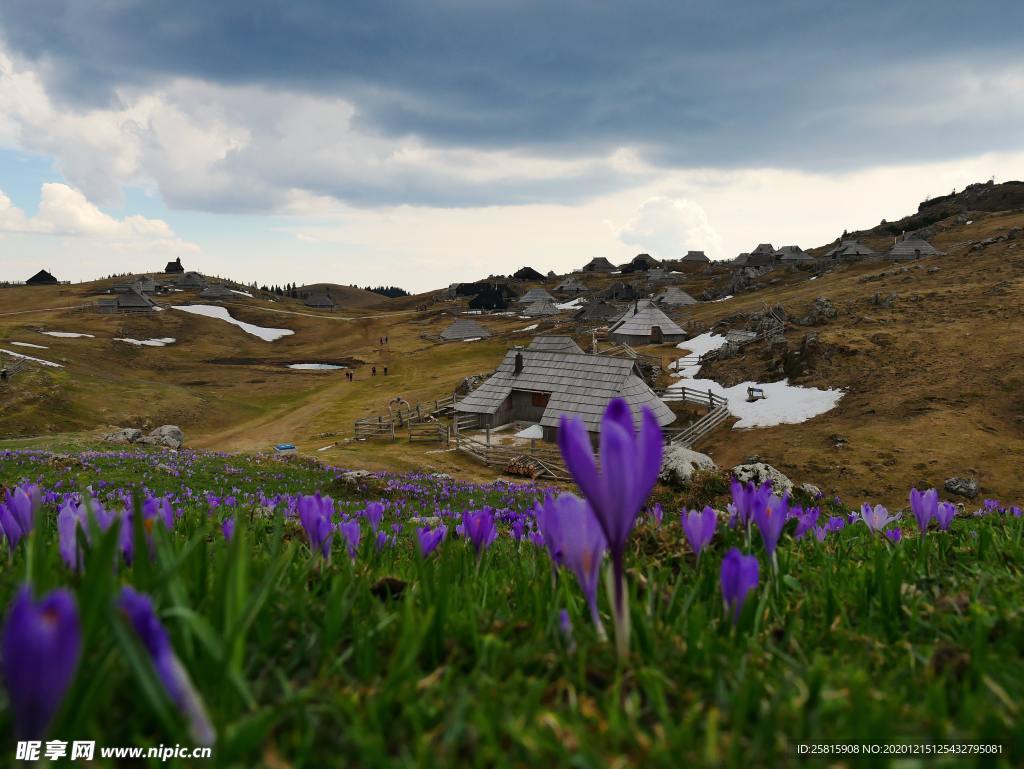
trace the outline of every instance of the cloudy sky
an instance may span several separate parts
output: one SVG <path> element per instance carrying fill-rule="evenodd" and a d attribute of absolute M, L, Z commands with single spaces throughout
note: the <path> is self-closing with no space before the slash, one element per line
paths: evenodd
<path fill-rule="evenodd" d="M 763 241 L 812 247 L 851 230 L 911 212 L 920 200 L 978 180 L 1024 178 L 1024 2 L 907 0 L 733 2 L 556 0 L 347 0 L 4 0 L 0 5 L 0 279 L 23 280 L 42 266 L 68 280 L 155 269 L 179 255 L 188 268 L 259 282 L 395 283 L 417 291 L 526 265 L 563 272 L 599 255 L 620 263 L 641 250 L 669 258 L 697 248 L 724 260 Z"/>

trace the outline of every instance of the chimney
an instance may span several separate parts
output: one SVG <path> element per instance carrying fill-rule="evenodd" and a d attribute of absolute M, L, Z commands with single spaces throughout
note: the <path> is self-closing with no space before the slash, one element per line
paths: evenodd
<path fill-rule="evenodd" d="M 639 299 L 635 300 L 634 312 L 634 316 L 638 314 L 638 300 Z"/>
<path fill-rule="evenodd" d="M 514 368 L 513 375 L 517 376 L 522 373 L 524 363 L 523 362 L 523 357 L 521 352 L 517 352 L 515 357 L 514 364 Z"/>

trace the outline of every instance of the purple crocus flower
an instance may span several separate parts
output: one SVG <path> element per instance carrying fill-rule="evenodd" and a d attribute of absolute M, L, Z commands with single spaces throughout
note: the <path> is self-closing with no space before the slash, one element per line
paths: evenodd
<path fill-rule="evenodd" d="M 710 506 L 706 506 L 700 513 L 695 510 L 681 512 L 681 524 L 685 535 L 693 551 L 699 556 L 703 549 L 711 542 L 716 528 L 717 520 L 716 513 Z"/>
<path fill-rule="evenodd" d="M 753 514 L 755 523 L 762 539 L 766 552 L 774 559 L 776 548 L 783 529 L 788 518 L 788 495 L 784 494 L 782 498 L 773 495 L 755 505 Z"/>
<path fill-rule="evenodd" d="M 353 560 L 355 560 L 361 538 L 361 528 L 357 519 L 350 519 L 339 524 L 338 529 L 345 541 L 349 557 Z"/>
<path fill-rule="evenodd" d="M 812 507 L 803 512 L 798 516 L 796 528 L 793 535 L 795 540 L 799 541 L 810 531 L 816 530 L 820 516 L 820 509 L 816 507 Z"/>
<path fill-rule="evenodd" d="M 516 518 L 513 522 L 511 528 L 511 535 L 514 540 L 521 541 L 525 535 L 525 521 L 521 518 Z"/>
<path fill-rule="evenodd" d="M 571 654 L 575 649 L 575 642 L 573 636 L 573 629 L 571 619 L 568 611 L 564 608 L 559 611 L 559 628 L 566 645 L 567 649 Z"/>
<path fill-rule="evenodd" d="M 861 518 L 865 524 L 874 533 L 881 533 L 890 523 L 899 520 L 901 514 L 891 515 L 883 505 L 876 505 L 873 509 L 868 503 L 864 503 L 861 510 Z"/>
<path fill-rule="evenodd" d="M 18 525 L 22 536 L 26 536 L 33 528 L 35 517 L 42 503 L 42 493 L 38 486 L 33 485 L 22 487 L 16 487 L 7 495 L 6 504 Z"/>
<path fill-rule="evenodd" d="M 323 497 L 316 495 L 299 496 L 297 503 L 300 522 L 307 535 L 312 552 L 320 551 L 324 558 L 329 558 L 334 529 L 331 522 L 334 506 L 331 497 Z"/>
<path fill-rule="evenodd" d="M 121 590 L 118 606 L 130 623 L 149 654 L 157 674 L 169 697 L 186 717 L 190 725 L 193 737 L 200 745 L 212 745 L 215 739 L 215 731 L 207 715 L 201 698 L 195 689 L 186 671 L 175 654 L 166 630 L 157 616 L 149 596 L 139 593 L 128 585 Z"/>
<path fill-rule="evenodd" d="M 663 520 L 664 511 L 662 506 L 660 503 L 656 503 L 651 510 L 651 516 L 656 526 L 660 527 Z"/>
<path fill-rule="evenodd" d="M 575 574 L 586 599 L 596 628 L 602 636 L 604 632 L 600 617 L 597 598 L 601 565 L 607 545 L 605 536 L 594 512 L 588 502 L 566 492 L 555 498 L 547 497 L 538 516 L 543 516 L 546 543 L 553 561 L 566 567 Z"/>
<path fill-rule="evenodd" d="M 59 707 L 74 677 L 81 651 L 81 630 L 78 610 L 72 593 L 62 589 L 55 590 L 38 601 L 33 599 L 28 587 L 23 587 L 18 592 L 8 613 L 2 636 L 3 672 L 16 731 L 20 738 L 41 739 Z"/>
<path fill-rule="evenodd" d="M 384 514 L 384 505 L 379 502 L 372 502 L 367 504 L 363 511 L 363 515 L 368 521 L 373 532 L 376 533 Z"/>
<path fill-rule="evenodd" d="M 939 499 L 936 489 L 930 489 L 924 492 L 911 488 L 909 495 L 910 507 L 922 534 L 926 531 L 932 519 L 936 517 Z"/>
<path fill-rule="evenodd" d="M 224 539 L 229 542 L 231 541 L 234 535 L 236 523 L 234 517 L 228 517 L 221 523 L 221 529 Z"/>
<path fill-rule="evenodd" d="M 551 558 L 555 565 L 559 566 L 564 563 L 563 544 L 563 537 L 561 529 L 561 522 L 551 496 L 549 495 L 545 497 L 544 503 L 537 503 L 534 510 L 536 522 L 540 532 L 541 544 L 546 547 Z"/>
<path fill-rule="evenodd" d="M 758 486 L 752 482 L 742 483 L 734 477 L 730 483 L 730 490 L 733 502 L 733 514 L 730 519 L 730 529 L 738 522 L 746 529 L 754 520 L 756 512 L 767 504 L 773 493 L 771 484 L 768 480 Z"/>
<path fill-rule="evenodd" d="M 957 508 L 954 504 L 947 502 L 940 502 L 937 506 L 935 514 L 935 518 L 941 530 L 948 531 L 953 520 L 957 512 Z"/>
<path fill-rule="evenodd" d="M 427 527 L 423 527 L 417 530 L 417 542 L 421 556 L 425 558 L 429 556 L 439 545 L 445 539 L 447 532 L 447 526 L 442 524 L 433 529 Z"/>
<path fill-rule="evenodd" d="M 749 593 L 757 587 L 759 580 L 759 565 L 756 557 L 743 555 L 737 548 L 731 548 L 723 559 L 720 577 L 721 590 L 727 610 L 731 610 L 734 623 L 738 621 L 740 613 Z"/>
<path fill-rule="evenodd" d="M 492 508 L 486 507 L 476 511 L 467 511 L 462 514 L 462 523 L 464 534 L 472 543 L 478 556 L 491 545 L 497 535 L 497 530 L 494 521 Z"/>
<path fill-rule="evenodd" d="M 595 458 L 588 431 L 581 419 L 561 416 L 558 441 L 565 464 L 589 503 L 606 538 L 613 566 L 614 599 L 613 604 L 618 654 L 625 657 L 629 644 L 628 610 L 626 602 L 624 559 L 626 543 L 635 524 L 637 516 L 657 481 L 663 453 L 663 442 L 661 430 L 653 413 L 645 407 L 640 418 L 640 430 L 636 430 L 631 408 L 623 398 L 615 398 L 609 404 L 603 416 L 600 428 L 600 464 Z"/>
<path fill-rule="evenodd" d="M 78 572 L 82 567 L 82 554 L 77 542 L 77 533 L 80 526 L 86 531 L 84 516 L 84 511 L 69 497 L 59 511 L 56 519 L 58 534 L 58 548 L 61 558 L 69 569 Z"/>
<path fill-rule="evenodd" d="M 5 503 L 0 502 L 0 527 L 7 542 L 9 551 L 13 552 L 22 538 L 23 533 L 12 512 Z"/>
<path fill-rule="evenodd" d="M 899 543 L 902 538 L 902 531 L 897 527 L 891 527 L 893 528 L 886 529 L 884 533 L 887 538 L 891 541 L 895 543 Z"/>

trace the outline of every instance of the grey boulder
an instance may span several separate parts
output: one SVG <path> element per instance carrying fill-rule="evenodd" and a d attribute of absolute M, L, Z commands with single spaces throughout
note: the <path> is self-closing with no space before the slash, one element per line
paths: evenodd
<path fill-rule="evenodd" d="M 946 480 L 944 486 L 945 490 L 952 494 L 972 499 L 977 496 L 979 490 L 977 481 L 973 479 L 960 477 L 954 477 Z"/>
<path fill-rule="evenodd" d="M 688 485 L 694 473 L 699 470 L 714 470 L 718 468 L 709 456 L 682 446 L 668 446 L 664 453 L 659 479 L 666 484 L 680 487 Z"/>
<path fill-rule="evenodd" d="M 770 481 L 774 493 L 780 495 L 784 493 L 792 494 L 793 484 L 789 478 L 772 466 L 761 462 L 738 465 L 732 469 L 732 474 L 742 483 L 752 482 L 759 485 Z"/>
<path fill-rule="evenodd" d="M 145 444 L 159 446 L 175 449 L 181 448 L 184 442 L 184 436 L 183 432 L 179 427 L 172 425 L 164 425 L 155 429 L 145 437 L 137 442 Z"/>
<path fill-rule="evenodd" d="M 107 442 L 116 443 L 134 443 L 140 440 L 143 436 L 142 430 L 134 428 L 122 428 L 104 436 L 103 440 Z"/>

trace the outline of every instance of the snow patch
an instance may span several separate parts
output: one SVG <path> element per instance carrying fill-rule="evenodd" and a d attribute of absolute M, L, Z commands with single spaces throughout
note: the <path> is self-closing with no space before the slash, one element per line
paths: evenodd
<path fill-rule="evenodd" d="M 202 305 L 175 305 L 173 309 L 221 320 L 237 326 L 247 333 L 259 337 L 265 341 L 272 342 L 285 336 L 294 335 L 294 331 L 290 329 L 270 328 L 258 326 L 240 321 L 232 317 L 226 308 L 220 306 Z"/>
<path fill-rule="evenodd" d="M 90 334 L 70 332 L 48 331 L 41 331 L 42 334 L 54 337 L 61 338 L 94 338 L 94 335 Z"/>
<path fill-rule="evenodd" d="M 583 300 L 579 297 L 568 302 L 560 304 L 555 305 L 557 309 L 562 310 L 566 310 L 579 308 L 583 304 Z"/>
<path fill-rule="evenodd" d="M 522 332 L 531 331 L 537 329 L 539 324 L 534 324 L 530 325 L 521 329 Z"/>
<path fill-rule="evenodd" d="M 29 343 L 14 341 L 13 340 L 10 344 L 21 347 L 31 348 L 38 349 L 50 349 L 46 346 Z"/>
<path fill-rule="evenodd" d="M 708 379 L 697 379 L 701 366 L 694 363 L 682 364 L 710 351 L 720 348 L 726 343 L 726 337 L 706 333 L 681 343 L 677 347 L 691 352 L 691 356 L 677 360 L 673 365 L 676 370 L 674 374 L 679 380 L 668 386 L 668 390 L 677 390 L 686 387 L 703 391 L 710 391 L 726 399 L 730 413 L 739 418 L 733 429 L 769 427 L 781 424 L 798 424 L 825 413 L 834 408 L 845 393 L 841 390 L 825 390 L 790 385 L 787 380 L 769 383 L 744 382 L 728 388 Z M 748 400 L 748 387 L 760 388 L 766 397 L 752 402 Z"/>
<path fill-rule="evenodd" d="M 731 299 L 734 298 L 734 295 L 730 295 L 714 300 L 711 300 L 711 303 L 723 302 Z"/>
<path fill-rule="evenodd" d="M 131 344 L 136 346 L 163 347 L 169 344 L 176 342 L 175 338 L 166 337 L 168 338 L 157 338 L 145 340 L 139 340 L 131 338 L 114 338 L 115 341 L 119 341 Z"/>
<path fill-rule="evenodd" d="M 250 298 L 254 298 L 252 294 L 248 292 L 238 290 L 230 289 L 231 292 L 240 295 Z"/>
<path fill-rule="evenodd" d="M 329 371 L 345 369 L 345 366 L 332 364 L 318 363 L 295 363 L 287 365 L 289 369 L 298 370 L 320 370 Z"/>
<path fill-rule="evenodd" d="M 64 365 L 29 356 L 5 349 L 0 349 L 0 351 L 12 356 L 13 357 L 27 360 L 35 362 L 45 366 L 56 368 L 63 368 Z"/>

